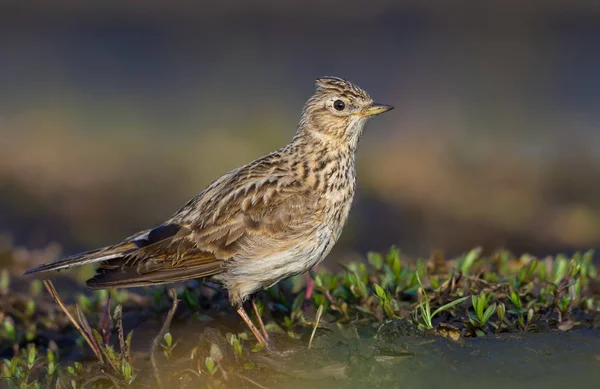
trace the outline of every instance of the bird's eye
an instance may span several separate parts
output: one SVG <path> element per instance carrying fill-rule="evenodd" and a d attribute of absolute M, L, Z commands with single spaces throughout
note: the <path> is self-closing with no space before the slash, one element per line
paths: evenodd
<path fill-rule="evenodd" d="M 341 111 L 345 108 L 345 103 L 341 100 L 336 100 L 333 105 L 336 110 Z"/>

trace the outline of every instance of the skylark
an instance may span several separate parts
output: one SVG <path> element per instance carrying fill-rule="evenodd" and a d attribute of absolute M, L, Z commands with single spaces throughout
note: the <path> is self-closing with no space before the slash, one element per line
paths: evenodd
<path fill-rule="evenodd" d="M 355 190 L 355 150 L 369 117 L 391 110 L 391 106 L 375 103 L 365 91 L 348 81 L 335 77 L 323 77 L 316 80 L 316 93 L 306 102 L 296 133 L 291 142 L 278 150 L 225 174 L 192 199 L 160 226 L 137 233 L 114 245 L 71 256 L 27 270 L 26 274 L 64 269 L 91 263 L 101 263 L 96 273 L 86 284 L 93 289 L 145 286 L 208 277 L 219 282 L 228 290 L 230 302 L 259 341 L 269 348 L 269 339 L 253 299 L 254 294 L 284 279 L 307 271 L 326 257 L 339 237 L 348 215 Z M 249 298 L 257 315 L 261 331 L 254 325 L 242 305 Z"/>

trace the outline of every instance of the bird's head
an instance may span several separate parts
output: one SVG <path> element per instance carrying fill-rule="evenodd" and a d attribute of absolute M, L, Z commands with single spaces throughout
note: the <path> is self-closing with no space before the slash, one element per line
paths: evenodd
<path fill-rule="evenodd" d="M 366 121 L 371 117 L 393 109 L 393 106 L 375 103 L 368 93 L 350 82 L 339 77 L 321 77 L 316 80 L 316 92 L 307 102 L 304 108 L 298 131 L 299 134 L 308 132 L 317 137 L 333 144 L 348 144 L 355 147 L 363 131 Z"/>

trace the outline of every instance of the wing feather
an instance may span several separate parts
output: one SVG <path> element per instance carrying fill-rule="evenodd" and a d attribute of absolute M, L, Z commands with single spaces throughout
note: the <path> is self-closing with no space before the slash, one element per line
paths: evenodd
<path fill-rule="evenodd" d="M 156 284 L 217 275 L 225 269 L 228 261 L 235 257 L 254 258 L 258 260 L 271 251 L 284 249 L 316 226 L 315 221 L 320 218 L 320 196 L 286 174 L 284 170 L 274 168 L 272 164 L 263 161 L 252 164 L 226 174 L 178 211 L 168 222 L 137 240 L 139 246 L 122 257 L 103 262 L 94 278 L 87 283 L 92 287 L 97 288 Z"/>

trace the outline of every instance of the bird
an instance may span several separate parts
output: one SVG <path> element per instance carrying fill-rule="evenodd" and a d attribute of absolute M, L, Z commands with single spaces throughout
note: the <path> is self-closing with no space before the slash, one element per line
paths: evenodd
<path fill-rule="evenodd" d="M 328 76 L 315 79 L 316 89 L 304 106 L 293 140 L 281 148 L 221 176 L 189 201 L 162 224 L 136 233 L 115 244 L 70 256 L 29 269 L 25 274 L 62 270 L 88 264 L 99 264 L 93 277 L 86 282 L 90 289 L 105 289 L 147 286 L 197 279 L 209 279 L 219 283 L 228 291 L 229 301 L 259 342 L 269 350 L 273 350 L 254 299 L 256 293 L 292 276 L 306 272 L 325 259 L 338 239 L 347 220 L 356 187 L 355 153 L 368 119 L 394 108 L 389 105 L 375 103 L 367 92 L 346 79 Z M 252 321 L 243 306 L 249 299 L 252 304 L 260 329 Z"/>

